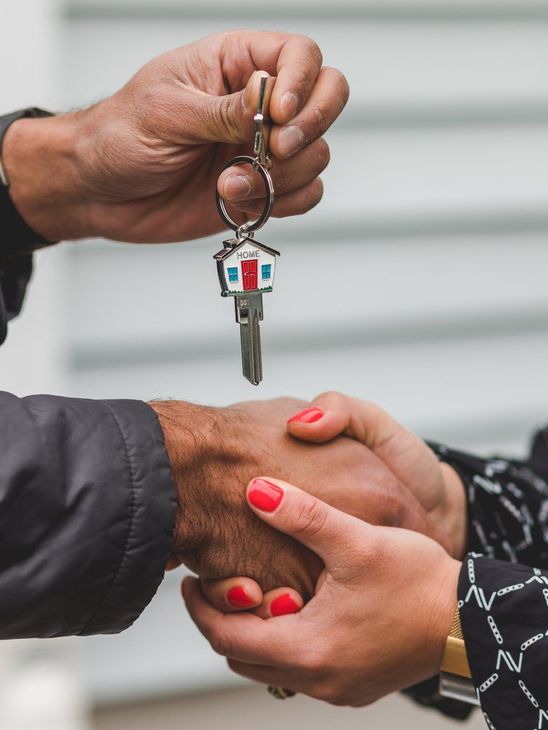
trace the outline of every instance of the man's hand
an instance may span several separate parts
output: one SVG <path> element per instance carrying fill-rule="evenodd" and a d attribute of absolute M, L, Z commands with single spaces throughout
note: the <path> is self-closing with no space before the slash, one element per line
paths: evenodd
<path fill-rule="evenodd" d="M 320 48 L 308 37 L 272 32 L 235 31 L 214 35 L 164 54 L 144 66 L 120 91 L 89 109 L 49 119 L 23 119 L 9 128 L 4 142 L 3 159 L 15 204 L 29 225 L 49 240 L 98 236 L 133 242 L 165 242 L 193 239 L 220 231 L 225 227 L 216 211 L 214 194 L 221 168 L 232 156 L 251 153 L 260 71 L 274 77 L 268 107 L 272 123 L 269 143 L 274 162 L 272 173 L 276 194 L 274 215 L 285 216 L 303 213 L 318 203 L 323 193 L 319 176 L 329 161 L 329 149 L 322 136 L 343 109 L 348 97 L 348 84 L 339 70 L 323 67 Z M 228 169 L 220 178 L 219 191 L 235 209 L 234 217 L 243 222 L 263 208 L 264 189 L 257 174 L 247 166 Z"/>
<path fill-rule="evenodd" d="M 174 539 L 173 562 L 183 562 L 204 579 L 223 578 L 242 574 L 256 580 L 265 592 L 282 585 L 296 589 L 305 599 L 313 595 L 323 563 L 314 553 L 266 525 L 247 509 L 245 501 L 245 486 L 256 473 L 273 473 L 300 483 L 305 489 L 344 511 L 375 523 L 407 527 L 424 533 L 429 529 L 425 512 L 411 493 L 373 453 L 352 439 L 341 437 L 323 445 L 311 444 L 296 440 L 286 433 L 284 424 L 303 404 L 295 400 L 281 399 L 272 401 L 246 403 L 228 408 L 206 408 L 178 402 L 152 402 L 163 430 L 179 498 L 179 518 Z"/>
<path fill-rule="evenodd" d="M 313 443 L 326 443 L 342 434 L 357 440 L 371 450 L 414 495 L 427 512 L 429 524 L 438 527 L 440 532 L 449 540 L 449 550 L 453 557 L 460 559 L 464 556 L 466 541 L 466 501 L 464 487 L 460 478 L 453 468 L 439 461 L 427 444 L 392 418 L 388 413 L 375 404 L 332 392 L 320 395 L 304 410 L 290 418 L 287 425 L 288 432 L 296 438 Z M 431 536 L 436 537 L 434 530 L 428 530 Z M 442 543 L 447 547 L 447 540 Z"/>
<path fill-rule="evenodd" d="M 191 616 L 216 651 L 228 657 L 230 667 L 239 674 L 257 681 L 286 688 L 341 705 L 362 706 L 396 690 L 412 685 L 439 672 L 445 643 L 457 605 L 457 584 L 461 564 L 452 558 L 434 540 L 407 530 L 372 526 L 333 508 L 300 490 L 277 479 L 262 477 L 249 484 L 247 499 L 252 511 L 269 526 L 297 539 L 321 557 L 326 566 L 317 593 L 299 613 L 265 620 L 249 613 L 229 615 L 220 612 L 206 601 L 198 580 L 184 579 L 183 594 Z M 270 483 L 265 494 L 265 482 Z"/>

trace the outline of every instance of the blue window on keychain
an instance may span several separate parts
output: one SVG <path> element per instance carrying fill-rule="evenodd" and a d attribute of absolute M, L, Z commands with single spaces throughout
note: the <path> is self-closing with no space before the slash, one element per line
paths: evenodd
<path fill-rule="evenodd" d="M 268 265 L 262 265 L 261 270 L 262 280 L 267 280 L 271 278 L 271 264 L 266 264 Z"/>
<path fill-rule="evenodd" d="M 238 280 L 238 268 L 236 267 L 230 267 L 226 270 L 228 271 L 229 282 L 237 282 Z"/>

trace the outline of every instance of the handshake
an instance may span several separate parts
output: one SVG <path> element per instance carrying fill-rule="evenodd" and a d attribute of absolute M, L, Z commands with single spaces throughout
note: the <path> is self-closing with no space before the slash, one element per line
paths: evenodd
<path fill-rule="evenodd" d="M 160 420 L 176 484 L 178 515 L 168 569 L 183 563 L 200 577 L 184 579 L 183 594 L 189 611 L 202 632 L 236 672 L 262 682 L 278 685 L 338 704 L 360 705 L 437 674 L 456 605 L 458 576 L 466 542 L 466 501 L 462 482 L 452 467 L 439 462 L 432 449 L 375 405 L 335 393 L 325 393 L 309 404 L 290 399 L 245 403 L 217 410 L 176 402 L 151 402 Z"/>

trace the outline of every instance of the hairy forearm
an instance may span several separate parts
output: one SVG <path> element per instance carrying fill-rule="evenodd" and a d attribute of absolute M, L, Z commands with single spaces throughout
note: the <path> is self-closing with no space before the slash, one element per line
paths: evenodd
<path fill-rule="evenodd" d="M 232 437 L 233 431 L 228 425 L 222 409 L 211 408 L 178 401 L 157 401 L 149 403 L 157 415 L 164 434 L 166 448 L 177 488 L 178 512 L 176 531 L 176 544 L 173 551 L 183 562 L 192 561 L 192 556 L 208 547 L 209 543 L 215 539 L 215 523 L 211 518 L 215 510 L 214 497 L 216 490 L 220 501 L 227 498 L 227 490 L 222 489 L 223 474 L 226 469 L 239 467 L 245 461 Z"/>
<path fill-rule="evenodd" d="M 21 119 L 11 125 L 6 134 L 2 149 L 2 160 L 10 186 L 10 195 L 19 212 L 29 226 L 42 236 L 51 241 L 82 238 L 94 234 L 89 212 L 90 206 L 81 174 L 81 163 L 79 157 L 80 140 L 79 136 L 80 116 L 86 112 L 73 112 L 55 117 L 35 119 Z"/>

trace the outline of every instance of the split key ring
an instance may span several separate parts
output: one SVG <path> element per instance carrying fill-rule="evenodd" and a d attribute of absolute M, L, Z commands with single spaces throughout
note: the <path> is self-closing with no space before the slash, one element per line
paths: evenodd
<path fill-rule="evenodd" d="M 216 189 L 216 201 L 218 210 L 221 217 L 230 228 L 235 231 L 238 239 L 244 238 L 262 227 L 270 217 L 275 198 L 273 182 L 270 174 L 267 168 L 257 158 L 246 155 L 241 155 L 235 157 L 225 164 L 221 171 L 223 171 L 234 165 L 243 164 L 250 164 L 260 175 L 264 183 L 266 195 L 264 208 L 259 216 L 256 220 L 248 222 L 242 225 L 237 224 L 228 213 L 224 199 Z"/>

